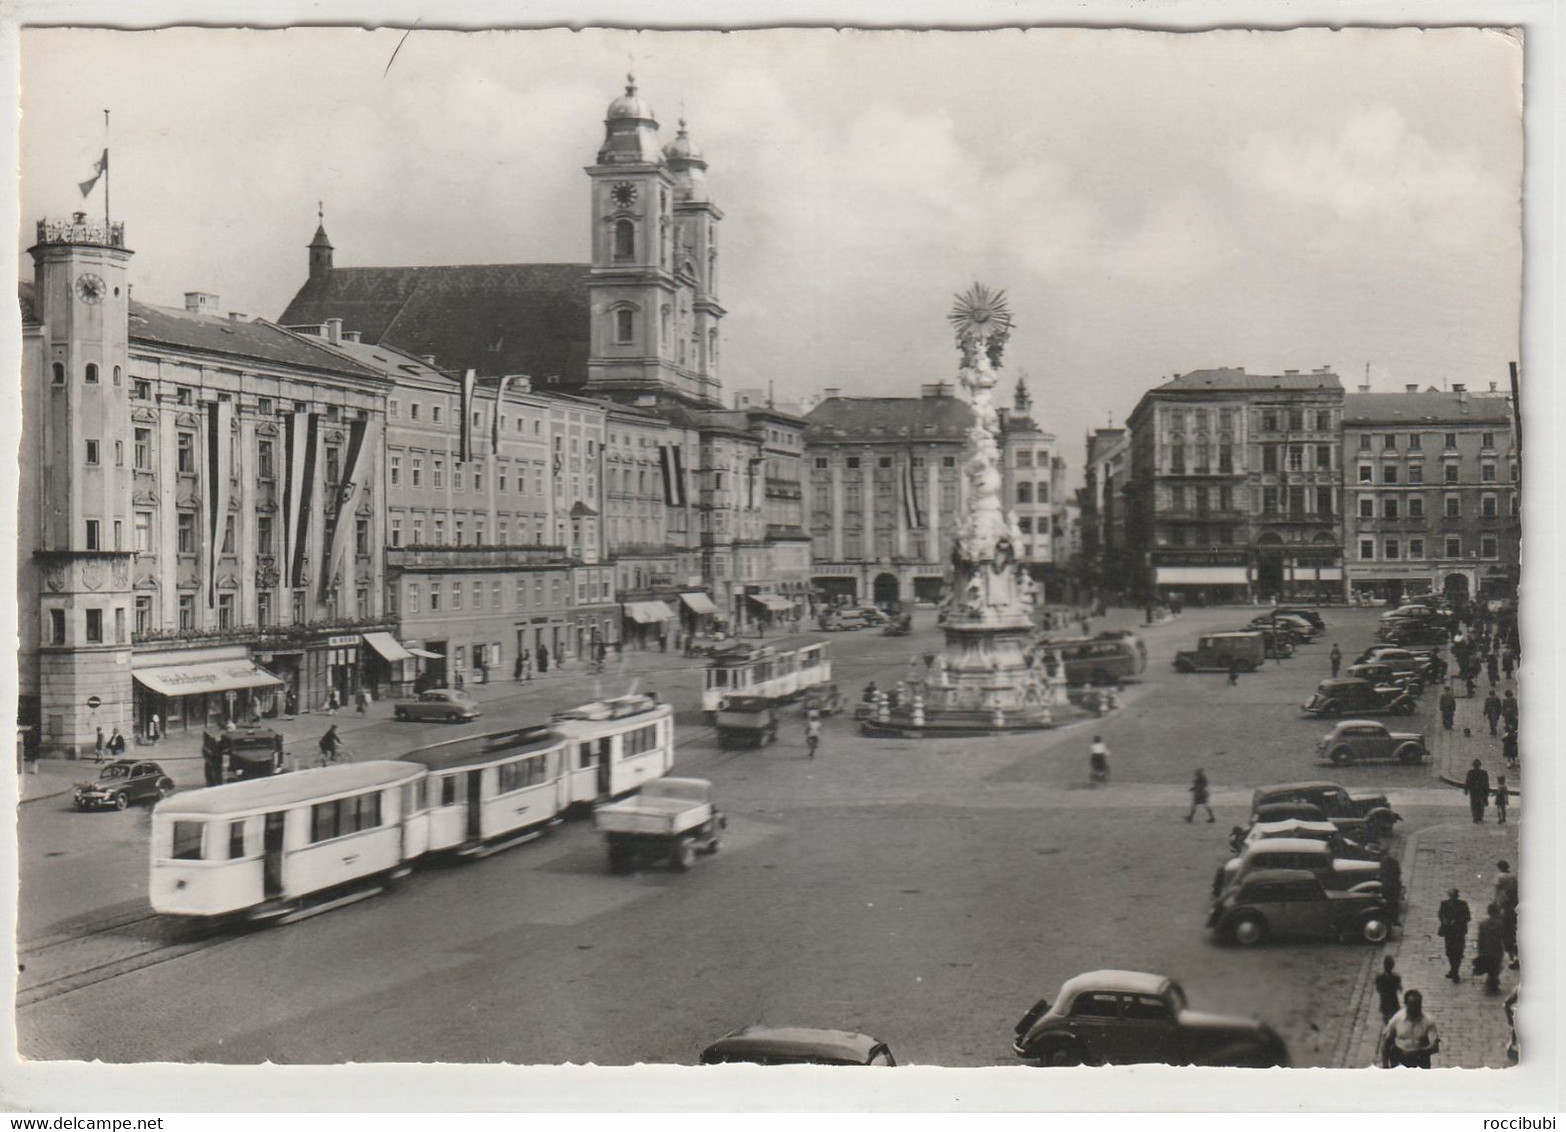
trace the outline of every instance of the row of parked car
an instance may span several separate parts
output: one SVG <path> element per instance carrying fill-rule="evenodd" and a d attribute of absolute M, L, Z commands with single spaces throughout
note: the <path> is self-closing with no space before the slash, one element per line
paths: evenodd
<path fill-rule="evenodd" d="M 1301 706 L 1306 714 L 1328 718 L 1374 714 L 1411 715 L 1417 708 L 1419 698 L 1427 686 L 1443 681 L 1448 665 L 1437 649 L 1429 647 L 1407 647 L 1379 644 L 1370 647 L 1346 669 L 1343 676 L 1322 681 L 1311 698 Z"/>
<path fill-rule="evenodd" d="M 1325 632 L 1325 623 L 1318 612 L 1307 607 L 1283 606 L 1253 618 L 1240 630 L 1208 634 L 1200 637 L 1195 648 L 1177 652 L 1173 665 L 1180 672 L 1211 671 L 1252 672 L 1261 667 L 1267 659 L 1290 659 L 1300 646 L 1315 641 Z"/>

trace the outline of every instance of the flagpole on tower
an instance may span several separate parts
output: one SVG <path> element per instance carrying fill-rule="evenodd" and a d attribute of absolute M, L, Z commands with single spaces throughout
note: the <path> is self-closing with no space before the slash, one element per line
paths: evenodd
<path fill-rule="evenodd" d="M 105 160 L 104 176 L 105 190 L 105 240 L 109 242 L 110 218 L 110 171 Z M 105 124 L 105 157 L 107 159 L 109 138 L 109 124 L 110 112 L 106 108 L 104 112 Z"/>

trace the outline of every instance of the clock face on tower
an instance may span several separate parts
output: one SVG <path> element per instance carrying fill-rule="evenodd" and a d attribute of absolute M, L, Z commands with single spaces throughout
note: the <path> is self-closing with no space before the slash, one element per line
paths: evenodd
<path fill-rule="evenodd" d="M 626 182 L 621 182 L 614 185 L 611 191 L 611 197 L 616 206 L 627 207 L 634 203 L 637 197 L 637 187 L 634 183 Z"/>
<path fill-rule="evenodd" d="M 95 304 L 102 300 L 106 292 L 106 285 L 103 279 L 94 273 L 85 273 L 76 280 L 75 289 L 77 295 L 84 303 Z"/>

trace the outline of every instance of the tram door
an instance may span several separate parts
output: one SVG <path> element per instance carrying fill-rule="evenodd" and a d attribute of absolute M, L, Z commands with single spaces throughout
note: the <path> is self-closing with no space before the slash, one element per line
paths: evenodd
<path fill-rule="evenodd" d="M 482 839 L 482 795 L 481 788 L 482 768 L 466 772 L 467 783 L 466 838 L 471 841 Z"/>
<path fill-rule="evenodd" d="M 263 844 L 264 858 L 264 897 L 269 899 L 281 896 L 283 892 L 283 855 L 286 812 L 269 812 L 265 815 Z"/>
<path fill-rule="evenodd" d="M 612 737 L 603 737 L 598 741 L 597 758 L 597 771 L 598 779 L 597 790 L 600 797 L 609 797 L 611 792 L 611 757 Z"/>

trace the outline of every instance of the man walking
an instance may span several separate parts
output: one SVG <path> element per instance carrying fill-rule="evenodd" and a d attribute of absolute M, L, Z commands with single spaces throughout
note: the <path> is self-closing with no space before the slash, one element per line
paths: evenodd
<path fill-rule="evenodd" d="M 1499 661 L 1497 653 L 1493 647 L 1488 654 L 1486 660 L 1487 675 L 1490 683 L 1492 686 L 1499 683 L 1500 674 L 1499 669 Z"/>
<path fill-rule="evenodd" d="M 1400 1010 L 1400 1000 L 1402 992 L 1402 977 L 1395 972 L 1395 958 L 1391 955 L 1385 955 L 1383 961 L 1383 971 L 1375 977 L 1374 984 L 1379 997 L 1380 1009 L 1384 1025 Z"/>
<path fill-rule="evenodd" d="M 1453 730 L 1456 706 L 1456 698 L 1450 686 L 1446 686 L 1439 697 L 1439 707 L 1443 729 L 1447 731 Z"/>
<path fill-rule="evenodd" d="M 1460 982 L 1460 967 L 1466 945 L 1466 935 L 1470 919 L 1469 906 L 1461 899 L 1458 888 L 1451 888 L 1448 897 L 1438 907 L 1438 934 L 1442 937 L 1449 966 L 1447 978 L 1454 983 Z"/>
<path fill-rule="evenodd" d="M 1502 750 L 1503 758 L 1508 769 L 1514 770 L 1518 769 L 1519 760 L 1518 737 L 1516 728 L 1510 728 L 1504 731 L 1502 739 Z"/>
<path fill-rule="evenodd" d="M 1231 657 L 1228 664 L 1228 685 L 1233 686 L 1237 685 L 1239 675 L 1241 670 L 1239 657 Z"/>
<path fill-rule="evenodd" d="M 1517 729 L 1519 712 L 1518 702 L 1512 690 L 1507 689 L 1501 703 L 1501 717 L 1505 724 L 1507 729 L 1515 731 Z"/>
<path fill-rule="evenodd" d="M 1500 906 L 1503 931 L 1503 943 L 1512 968 L 1518 968 L 1517 916 L 1519 900 L 1518 877 L 1510 869 L 1509 862 L 1502 860 L 1497 863 L 1498 877 L 1495 887 L 1495 902 Z"/>
<path fill-rule="evenodd" d="M 1493 995 L 1500 990 L 1499 980 L 1504 954 L 1504 931 L 1501 918 L 1501 908 L 1493 902 L 1487 905 L 1486 916 L 1478 925 L 1476 949 L 1475 972 L 1485 974 L 1485 991 Z"/>
<path fill-rule="evenodd" d="M 95 763 L 102 763 L 104 760 L 105 748 L 105 736 L 101 726 L 96 728 L 95 749 Z"/>
<path fill-rule="evenodd" d="M 1188 789 L 1192 796 L 1192 801 L 1190 809 L 1185 817 L 1185 821 L 1191 823 L 1199 807 L 1206 810 L 1208 823 L 1213 823 L 1215 818 L 1209 803 L 1209 795 L 1208 782 L 1204 770 L 1199 768 L 1195 773 L 1192 784 Z"/>
<path fill-rule="evenodd" d="M 1492 687 L 1484 702 L 1482 712 L 1488 723 L 1490 734 L 1494 737 L 1497 733 L 1497 726 L 1502 714 L 1502 703 Z"/>
<path fill-rule="evenodd" d="M 1338 677 L 1342 662 L 1343 655 L 1338 644 L 1335 642 L 1332 647 L 1329 657 L 1331 669 L 1331 676 L 1334 678 Z"/>
<path fill-rule="evenodd" d="M 1491 791 L 1490 780 L 1479 759 L 1474 759 L 1472 765 L 1465 778 L 1464 789 L 1468 796 L 1473 823 L 1482 823 Z"/>
<path fill-rule="evenodd" d="M 1431 1069 L 1431 1058 L 1440 1049 L 1439 1034 L 1434 1021 L 1424 1014 L 1422 1007 L 1422 994 L 1417 990 L 1409 990 L 1404 996 L 1404 1006 L 1387 1022 L 1381 1037 L 1382 1065 L 1386 1068 L 1401 1067 Z"/>

